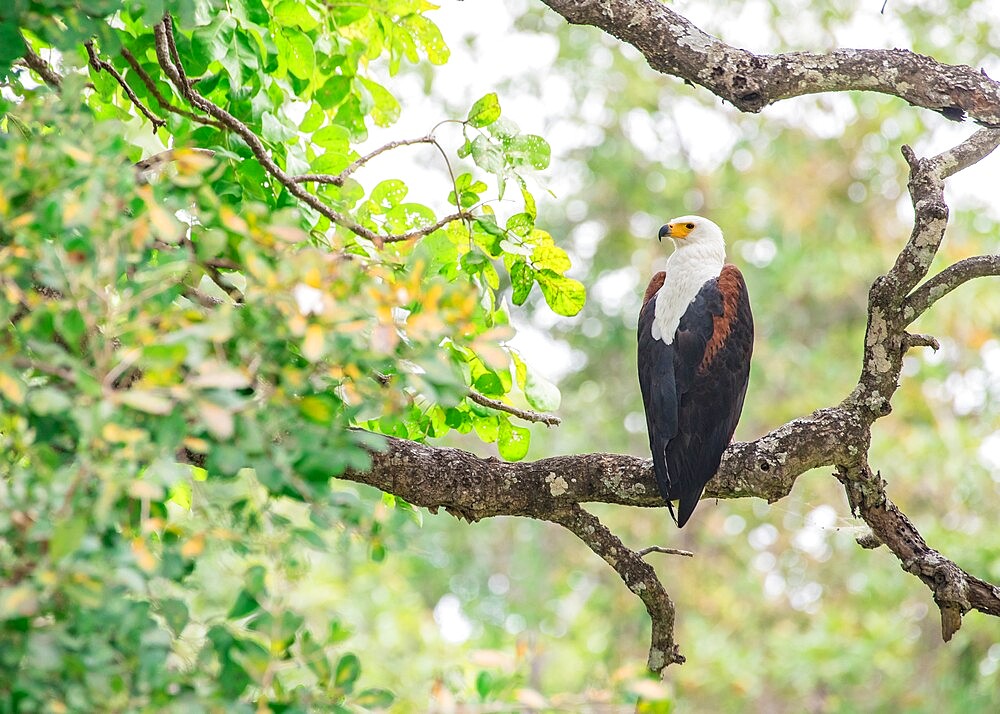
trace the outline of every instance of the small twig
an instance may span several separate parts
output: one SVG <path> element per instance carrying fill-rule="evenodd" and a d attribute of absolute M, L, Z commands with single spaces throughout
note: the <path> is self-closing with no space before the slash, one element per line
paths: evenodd
<path fill-rule="evenodd" d="M 435 137 L 428 135 L 422 137 L 392 141 L 359 158 L 353 162 L 337 175 L 323 174 L 308 174 L 297 176 L 292 179 L 296 183 L 312 182 L 342 186 L 349 176 L 372 159 L 387 151 L 403 146 L 424 143 L 437 144 Z"/>
<path fill-rule="evenodd" d="M 177 106 L 168 101 L 156 86 L 155 82 L 149 74 L 139 63 L 133 54 L 126 48 L 122 48 L 121 53 L 132 69 L 136 73 L 162 109 L 191 119 L 195 121 L 221 129 L 222 125 L 212 118 L 200 115 Z"/>
<path fill-rule="evenodd" d="M 938 340 L 931 335 L 904 333 L 903 336 L 904 347 L 908 349 L 916 347 L 929 347 L 936 351 L 941 348 Z"/>
<path fill-rule="evenodd" d="M 31 369 L 44 374 L 61 379 L 72 384 L 76 384 L 76 377 L 71 370 L 44 362 L 38 362 L 22 357 L 13 357 L 13 364 L 19 369 Z"/>
<path fill-rule="evenodd" d="M 654 552 L 659 553 L 675 555 L 687 557 L 694 557 L 694 553 L 686 550 L 663 547 L 659 546 L 648 546 L 635 552 L 641 557 L 645 557 L 644 556 Z"/>
<path fill-rule="evenodd" d="M 136 174 L 138 183 L 145 183 L 152 177 L 162 171 L 165 166 L 177 159 L 177 149 L 169 149 L 150 156 L 133 164 Z M 214 157 L 216 152 L 212 150 L 199 148 L 191 148 L 183 150 L 201 154 L 207 157 Z"/>
<path fill-rule="evenodd" d="M 108 72 L 124 90 L 131 101 L 144 116 L 152 123 L 154 132 L 159 128 L 165 126 L 166 122 L 155 115 L 144 105 L 121 74 L 108 62 L 99 58 L 93 46 L 93 41 L 86 41 L 85 45 L 91 66 L 98 70 Z"/>
<path fill-rule="evenodd" d="M 482 406 L 511 414 L 527 421 L 542 423 L 548 426 L 557 426 L 561 423 L 561 419 L 554 415 L 518 408 L 488 397 L 474 390 L 469 390 L 468 397 L 473 401 Z"/>
<path fill-rule="evenodd" d="M 39 75 L 45 83 L 57 89 L 60 88 L 62 79 L 60 75 L 52 69 L 46 61 L 41 56 L 37 54 L 29 44 L 25 41 L 26 51 L 23 57 L 25 64 Z"/>

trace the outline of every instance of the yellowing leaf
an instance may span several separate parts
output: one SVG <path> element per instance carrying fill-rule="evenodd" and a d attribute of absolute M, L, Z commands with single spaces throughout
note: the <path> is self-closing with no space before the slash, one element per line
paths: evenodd
<path fill-rule="evenodd" d="M 196 388 L 242 389 L 250 385 L 250 378 L 240 371 L 222 362 L 212 360 L 199 365 L 198 374 L 188 378 L 188 384 Z"/>
<path fill-rule="evenodd" d="M 150 552 L 146 543 L 142 538 L 136 538 L 132 540 L 131 547 L 137 563 L 145 572 L 153 572 L 156 568 L 156 560 L 152 553 Z"/>
<path fill-rule="evenodd" d="M 317 324 L 310 324 L 306 330 L 305 338 L 303 342 L 302 353 L 305 358 L 312 362 L 318 361 L 322 357 L 325 346 L 324 334 L 321 326 Z"/>
<path fill-rule="evenodd" d="M 129 485 L 128 489 L 129 495 L 136 499 L 159 500 L 163 497 L 163 487 L 148 481 L 138 480 L 134 480 Z"/>
<path fill-rule="evenodd" d="M 202 420 L 210 432 L 216 437 L 224 440 L 229 438 L 233 435 L 235 426 L 233 413 L 226 408 L 212 402 L 203 400 L 198 402 L 198 406 Z"/>
<path fill-rule="evenodd" d="M 113 422 L 105 424 L 102 430 L 102 437 L 107 441 L 111 443 L 134 444 L 147 436 L 147 432 L 141 429 L 135 428 L 127 428 Z"/>
<path fill-rule="evenodd" d="M 5 588 L 0 595 L 0 619 L 5 620 L 13 619 L 17 617 L 30 617 L 36 613 L 38 604 L 36 592 L 30 584 L 21 584 L 13 587 Z"/>
<path fill-rule="evenodd" d="M 180 550 L 182 557 L 191 558 L 199 556 L 204 551 L 205 545 L 205 538 L 204 533 L 198 533 L 193 536 L 182 545 Z"/>
<path fill-rule="evenodd" d="M 5 398 L 11 402 L 18 405 L 23 404 L 25 397 L 25 387 L 19 376 L 0 368 L 0 394 Z"/>
<path fill-rule="evenodd" d="M 170 413 L 174 406 L 172 401 L 168 398 L 151 391 L 141 390 L 130 390 L 116 394 L 116 399 L 120 403 L 140 411 L 152 414 L 157 414 L 161 415 Z"/>
<path fill-rule="evenodd" d="M 91 163 L 94 157 L 92 153 L 86 151 L 72 144 L 63 144 L 63 149 L 66 154 L 75 161 L 82 163 Z"/>

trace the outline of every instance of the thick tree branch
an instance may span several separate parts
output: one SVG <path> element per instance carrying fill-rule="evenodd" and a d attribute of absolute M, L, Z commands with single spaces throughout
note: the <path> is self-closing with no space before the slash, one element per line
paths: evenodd
<path fill-rule="evenodd" d="M 698 84 L 744 111 L 756 112 L 782 99 L 823 92 L 867 90 L 899 97 L 916 106 L 931 109 L 957 121 L 967 115 L 985 126 L 1000 127 L 1000 84 L 971 66 L 947 65 L 908 50 L 841 49 L 826 53 L 795 52 L 772 55 L 758 55 L 727 44 L 706 33 L 659 0 L 541 0 L 570 23 L 597 27 L 639 49 L 653 69 Z"/>
<path fill-rule="evenodd" d="M 547 515 L 546 519 L 560 524 L 575 534 L 616 571 L 627 587 L 641 599 L 651 619 L 651 643 L 647 663 L 649 670 L 659 673 L 668 665 L 685 661 L 673 639 L 675 607 L 652 566 L 645 562 L 640 554 L 628 548 L 596 517 L 578 505 L 574 504 Z"/>
<path fill-rule="evenodd" d="M 23 59 L 26 66 L 36 72 L 45 83 L 55 89 L 60 89 L 62 78 L 57 72 L 55 72 L 43 58 L 35 52 L 31 46 L 25 43 L 26 49 Z"/>
<path fill-rule="evenodd" d="M 885 493 L 885 483 L 877 472 L 873 474 L 868 466 L 863 464 L 854 469 L 838 468 L 838 477 L 844 483 L 852 510 L 861 515 L 872 530 L 872 535 L 887 546 L 899 559 L 904 570 L 916 576 L 929 587 L 941 612 L 943 640 L 948 641 L 960 627 L 962 615 L 972 609 L 991 615 L 1000 617 L 1000 588 L 971 575 L 937 551 L 929 547 L 910 519 L 898 509 Z"/>
<path fill-rule="evenodd" d="M 650 460 L 627 455 L 601 453 L 550 457 L 532 462 L 505 462 L 492 457 L 482 458 L 458 449 L 432 446 L 386 436 L 386 451 L 373 453 L 370 471 L 345 473 L 342 477 L 398 495 L 412 504 L 432 509 L 443 508 L 470 521 L 501 515 L 543 517 L 577 503 L 598 502 L 641 507 L 661 507 L 665 505 L 658 493 Z M 797 477 L 809 469 L 854 462 L 868 447 L 868 434 L 862 421 L 850 411 L 832 407 L 788 423 L 752 442 L 731 444 L 716 475 L 707 486 L 704 498 L 735 498 L 752 496 L 775 502 L 789 493 Z"/>

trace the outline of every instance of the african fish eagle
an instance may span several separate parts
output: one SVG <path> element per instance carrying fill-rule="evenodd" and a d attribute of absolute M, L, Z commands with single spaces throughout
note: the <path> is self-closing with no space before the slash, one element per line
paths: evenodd
<path fill-rule="evenodd" d="M 714 222 L 700 216 L 685 216 L 671 220 L 659 230 L 658 238 L 670 237 L 675 247 L 662 272 L 655 273 L 646 289 L 638 322 L 638 371 L 657 486 L 679 528 L 684 526 L 695 508 L 707 482 L 714 476 L 739 420 L 748 383 L 753 339 L 753 323 L 746 283 L 738 268 L 725 262 L 725 245 L 721 229 Z M 671 501 L 679 499 L 679 512 L 675 515 Z"/>

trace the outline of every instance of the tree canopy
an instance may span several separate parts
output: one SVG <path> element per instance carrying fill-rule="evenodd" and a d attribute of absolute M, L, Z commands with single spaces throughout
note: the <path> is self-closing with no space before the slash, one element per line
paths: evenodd
<path fill-rule="evenodd" d="M 1000 144 L 1000 85 L 981 71 L 1000 23 L 980 2 L 951 2 L 962 21 L 943 28 L 934 12 L 891 2 L 882 16 L 910 50 L 838 50 L 854 11 L 797 3 L 725 3 L 733 22 L 703 17 L 704 8 L 640 0 L 524 5 L 510 38 L 546 38 L 553 61 L 532 55 L 495 87 L 474 78 L 481 39 L 471 2 L 440 10 L 421 0 L 298 3 L 290 0 L 14 2 L 0 16 L 0 355 L 0 700 L 4 711 L 276 711 L 451 710 L 457 705 L 581 710 L 606 704 L 669 712 L 675 704 L 724 709 L 751 698 L 763 711 L 852 709 L 861 702 L 958 711 L 990 704 L 1000 683 L 1000 624 L 967 611 L 999 615 L 1000 538 L 989 525 L 1000 510 L 1000 308 L 995 284 L 999 214 L 973 190 L 944 190 Z M 659 505 L 649 468 L 634 368 L 634 323 L 644 282 L 666 255 L 651 239 L 660 222 L 688 212 L 709 214 L 727 232 L 731 257 L 746 273 L 759 331 L 744 421 L 707 496 L 726 499 L 678 534 Z M 434 79 L 455 50 L 471 63 L 477 99 L 463 101 Z M 748 9 L 768 35 L 745 51 L 736 45 Z M 476 30 L 465 40 L 442 33 L 436 15 Z M 404 115 L 426 93 L 420 116 Z"/>

